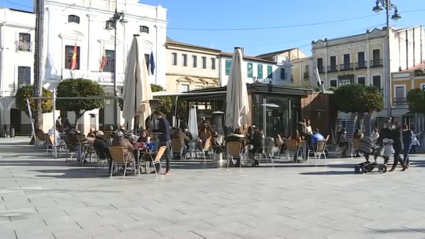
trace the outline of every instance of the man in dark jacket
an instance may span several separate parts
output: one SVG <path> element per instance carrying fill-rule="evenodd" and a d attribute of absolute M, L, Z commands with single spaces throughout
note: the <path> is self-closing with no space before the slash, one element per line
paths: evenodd
<path fill-rule="evenodd" d="M 409 155 L 414 137 L 414 135 L 412 131 L 408 128 L 407 124 L 403 124 L 402 127 L 402 131 L 403 147 L 404 145 L 403 152 L 403 159 L 404 163 L 407 168 L 410 166 Z"/>
<path fill-rule="evenodd" d="M 168 120 L 164 118 L 164 117 L 163 113 L 158 110 L 154 112 L 154 116 L 158 121 L 158 130 L 155 131 L 161 134 L 157 136 L 159 141 L 158 144 L 158 148 L 164 146 L 166 146 L 165 154 L 166 158 L 166 171 L 165 173 L 167 176 L 170 172 L 170 163 L 172 155 L 171 156 L 170 145 L 170 126 Z M 159 171 L 160 169 L 158 164 L 156 164 L 156 170 Z"/>

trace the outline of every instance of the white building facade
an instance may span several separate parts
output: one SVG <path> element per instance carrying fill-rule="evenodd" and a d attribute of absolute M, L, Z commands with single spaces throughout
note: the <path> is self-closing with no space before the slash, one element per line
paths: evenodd
<path fill-rule="evenodd" d="M 148 59 L 153 54 L 156 67 L 154 73 L 150 77 L 150 83 L 161 85 L 166 89 L 166 70 L 165 61 L 166 57 L 164 45 L 166 41 L 166 9 L 160 6 L 151 6 L 138 3 L 138 0 L 75 0 L 71 5 L 65 0 L 55 0 L 49 1 L 45 0 L 44 49 L 43 56 L 44 86 L 52 91 L 59 83 L 61 79 L 78 78 L 90 79 L 99 83 L 104 86 L 107 95 L 113 96 L 113 74 L 117 74 L 117 91 L 121 93 L 128 52 L 134 35 L 138 33 L 144 56 Z M 87 131 L 90 127 L 101 128 L 114 123 L 113 100 L 106 100 L 104 109 L 87 112 L 80 120 L 83 131 Z M 126 23 L 117 22 L 116 49 L 116 59 L 114 59 L 114 29 L 107 29 L 106 23 L 113 15 L 115 11 L 123 12 Z M 35 14 L 27 13 L 32 21 L 17 18 L 13 20 L 25 23 L 34 27 L 35 23 Z M 75 71 L 70 69 L 74 46 L 77 46 L 77 62 Z M 108 61 L 104 69 L 100 71 L 101 58 L 105 51 Z M 76 117 L 70 112 L 61 112 L 62 116 L 67 117 L 72 123 Z M 34 61 L 29 59 L 27 65 L 32 66 Z M 24 124 L 30 121 L 20 120 Z M 21 126 L 29 129 L 29 126 Z M 33 54 L 29 57 L 33 59 Z"/>
<path fill-rule="evenodd" d="M 244 60 L 242 68 L 246 77 L 246 82 L 251 83 L 258 82 L 275 85 L 281 85 L 288 84 L 292 83 L 292 74 L 291 72 L 292 64 L 288 58 L 281 59 L 281 61 L 279 62 L 272 61 L 257 57 L 244 56 L 243 60 Z M 222 52 L 219 56 L 219 71 L 220 85 L 223 86 L 227 85 L 232 61 L 232 53 L 228 53 Z"/>

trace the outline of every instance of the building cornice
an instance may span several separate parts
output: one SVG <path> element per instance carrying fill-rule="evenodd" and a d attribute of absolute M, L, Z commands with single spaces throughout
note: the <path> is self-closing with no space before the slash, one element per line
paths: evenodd
<path fill-rule="evenodd" d="M 165 44 L 166 48 L 173 47 L 180 47 L 184 49 L 188 49 L 199 50 L 208 52 L 217 53 L 217 54 L 221 52 L 221 50 L 215 49 L 199 46 L 183 43 L 171 41 L 167 41 Z M 172 49 L 178 50 L 181 48 L 173 48 Z"/>
<path fill-rule="evenodd" d="M 30 25 L 18 23 L 14 22 L 4 21 L 0 23 L 2 25 L 6 25 L 6 27 L 13 27 L 27 29 L 31 30 L 35 30 L 35 26 L 34 25 Z"/>
<path fill-rule="evenodd" d="M 113 12 L 114 11 L 97 8 L 83 6 L 64 4 L 66 3 L 52 2 L 49 1 L 48 3 L 50 6 L 57 7 L 79 10 L 89 12 L 86 14 L 92 15 L 93 12 L 112 16 Z M 159 24 L 165 24 L 165 25 L 169 22 L 166 20 L 152 18 L 145 16 L 143 16 L 131 14 L 126 13 L 126 15 L 132 22 L 132 18 L 133 19 L 137 21 L 144 20 Z"/>

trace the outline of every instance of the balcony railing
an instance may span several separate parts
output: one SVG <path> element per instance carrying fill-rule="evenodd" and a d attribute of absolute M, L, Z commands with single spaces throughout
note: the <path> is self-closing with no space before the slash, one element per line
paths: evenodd
<path fill-rule="evenodd" d="M 308 79 L 309 77 L 309 72 L 304 72 L 304 79 Z"/>
<path fill-rule="evenodd" d="M 15 42 L 16 48 L 17 53 L 18 51 L 31 52 L 32 50 L 32 46 L 33 46 L 32 42 L 24 41 L 17 41 Z"/>
<path fill-rule="evenodd" d="M 328 72 L 338 72 L 338 66 L 336 65 L 330 65 L 332 66 L 328 66 Z"/>
<path fill-rule="evenodd" d="M 324 73 L 324 68 L 322 65 L 321 67 L 317 67 L 318 70 L 320 74 L 323 73 Z"/>
<path fill-rule="evenodd" d="M 360 61 L 355 63 L 355 68 L 358 69 L 366 69 L 367 67 L 366 61 Z"/>
<path fill-rule="evenodd" d="M 383 60 L 381 59 L 374 59 L 370 61 L 370 67 L 382 67 L 383 65 Z"/>
<path fill-rule="evenodd" d="M 407 102 L 406 98 L 393 98 L 393 106 L 407 106 Z"/>
<path fill-rule="evenodd" d="M 353 63 L 343 63 L 345 64 L 340 64 L 340 71 L 346 71 L 353 70 Z"/>

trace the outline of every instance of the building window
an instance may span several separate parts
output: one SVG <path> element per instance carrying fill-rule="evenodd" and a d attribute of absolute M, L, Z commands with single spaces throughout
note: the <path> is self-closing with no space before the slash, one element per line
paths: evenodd
<path fill-rule="evenodd" d="M 337 87 L 337 80 L 330 80 L 330 87 Z"/>
<path fill-rule="evenodd" d="M 336 72 L 338 68 L 337 69 L 337 65 L 336 56 L 331 56 L 330 59 L 330 69 L 327 71 L 332 72 Z"/>
<path fill-rule="evenodd" d="M 172 65 L 177 65 L 177 53 L 172 53 Z"/>
<path fill-rule="evenodd" d="M 74 51 L 74 46 L 68 46 L 70 45 L 66 46 L 65 47 L 65 69 L 71 69 L 72 58 Z M 75 69 L 80 69 L 80 48 L 78 45 L 77 47 L 76 62 Z"/>
<path fill-rule="evenodd" d="M 144 54 L 145 59 L 145 63 L 148 70 L 148 74 L 149 73 L 151 72 L 149 68 L 150 62 L 150 54 Z"/>
<path fill-rule="evenodd" d="M 68 18 L 68 23 L 75 23 L 79 24 L 80 22 L 80 17 L 79 17 L 75 15 L 69 15 Z"/>
<path fill-rule="evenodd" d="M 106 53 L 107 63 L 104 68 L 103 71 L 106 72 L 111 72 L 111 73 L 115 72 L 115 60 L 114 51 L 112 50 L 105 50 Z"/>
<path fill-rule="evenodd" d="M 183 66 L 187 66 L 187 54 L 183 54 L 182 56 L 183 60 Z"/>
<path fill-rule="evenodd" d="M 211 67 L 214 71 L 216 68 L 216 60 L 215 62 L 216 59 L 215 58 L 211 58 Z"/>
<path fill-rule="evenodd" d="M 268 78 L 272 79 L 273 77 L 273 68 L 270 64 L 269 66 L 268 64 L 267 69 Z"/>
<path fill-rule="evenodd" d="M 149 27 L 145 26 L 140 26 L 140 30 L 139 28 L 140 32 L 141 33 L 145 33 L 149 34 Z"/>
<path fill-rule="evenodd" d="M 317 58 L 317 66 L 319 73 L 324 73 L 323 60 L 323 58 Z"/>
<path fill-rule="evenodd" d="M 228 75 L 230 74 L 230 72 L 232 60 L 226 60 L 226 69 L 225 74 Z"/>
<path fill-rule="evenodd" d="M 181 92 L 188 92 L 189 90 L 189 85 L 187 84 L 182 84 L 181 87 Z"/>
<path fill-rule="evenodd" d="M 282 80 L 286 80 L 286 69 L 285 68 L 281 68 L 280 71 L 280 79 Z"/>
<path fill-rule="evenodd" d="M 365 78 L 366 77 L 358 77 L 358 84 L 366 85 Z"/>
<path fill-rule="evenodd" d="M 31 84 L 31 67 L 18 66 L 18 86 L 25 84 Z"/>
<path fill-rule="evenodd" d="M 193 67 L 196 68 L 197 66 L 197 56 L 193 55 L 192 57 Z"/>
<path fill-rule="evenodd" d="M 253 77 L 253 63 L 247 63 L 247 77 Z"/>
<path fill-rule="evenodd" d="M 19 37 L 18 48 L 19 51 L 31 51 L 31 35 L 28 33 L 19 33 Z"/>
<path fill-rule="evenodd" d="M 357 54 L 358 60 L 358 64 L 357 68 L 361 69 L 366 68 L 365 53 L 363 52 L 358 52 L 358 56 Z"/>
<path fill-rule="evenodd" d="M 262 79 L 263 79 L 263 66 L 262 64 L 258 64 L 257 67 L 257 78 Z"/>
<path fill-rule="evenodd" d="M 352 79 L 338 79 L 339 86 L 348 85 L 352 84 L 354 83 Z"/>
<path fill-rule="evenodd" d="M 404 85 L 396 85 L 394 88 L 394 94 L 393 105 L 397 106 L 398 105 L 406 105 L 406 86 Z"/>
<path fill-rule="evenodd" d="M 207 61 L 206 57 L 202 57 L 202 63 L 203 69 L 206 69 L 207 67 Z"/>
<path fill-rule="evenodd" d="M 373 86 L 374 86 L 379 89 L 383 89 L 381 87 L 381 76 L 379 75 L 375 76 L 373 76 Z"/>

